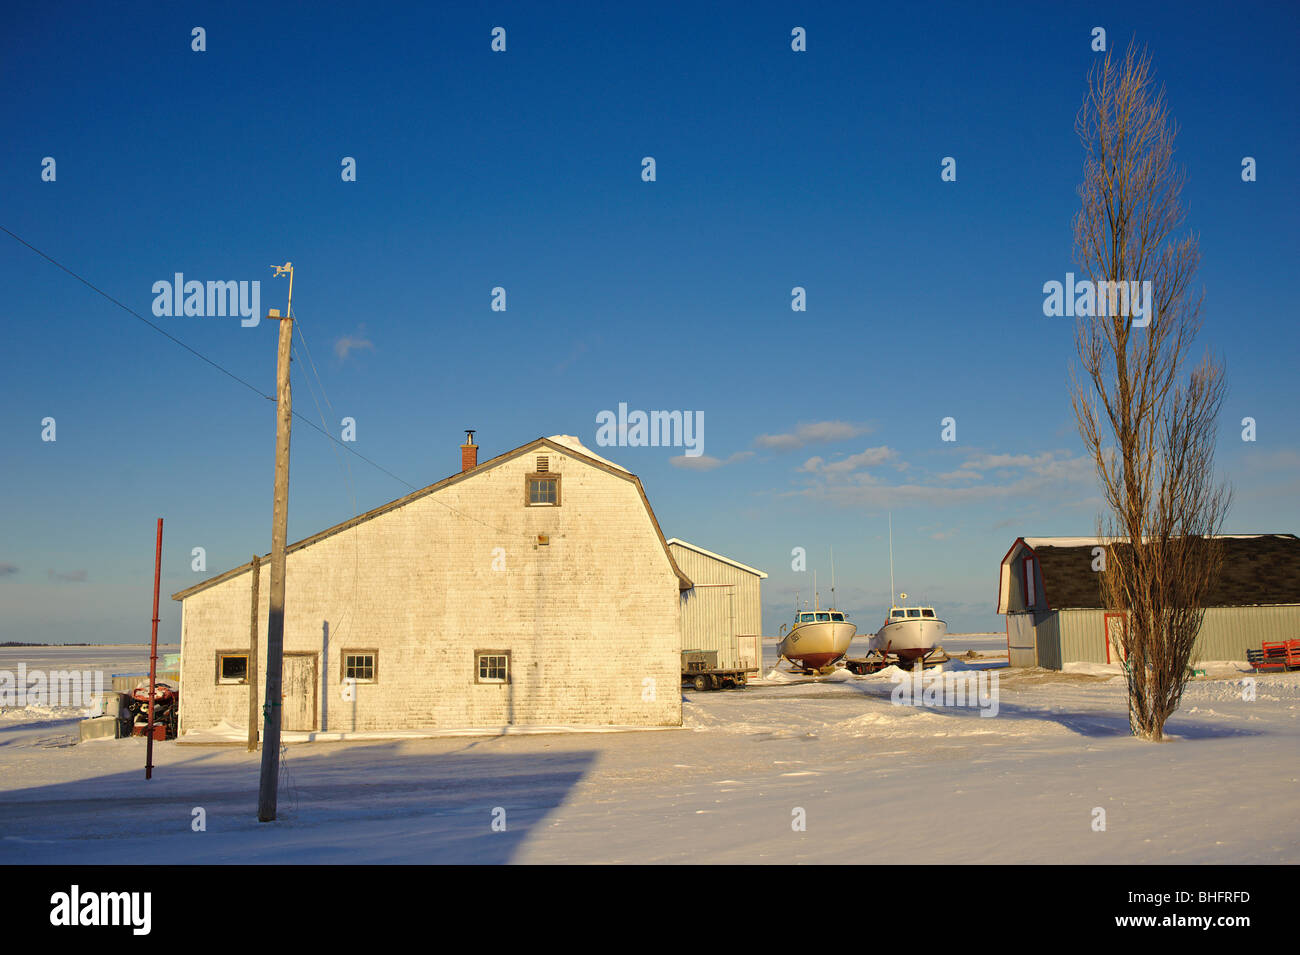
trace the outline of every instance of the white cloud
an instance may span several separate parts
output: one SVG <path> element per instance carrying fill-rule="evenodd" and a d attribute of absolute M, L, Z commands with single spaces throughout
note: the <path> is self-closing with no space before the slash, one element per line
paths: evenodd
<path fill-rule="evenodd" d="M 689 470 L 708 471 L 751 457 L 754 452 L 750 451 L 735 452 L 724 460 L 708 455 L 690 456 L 682 455 L 671 458 L 669 462 L 672 466 Z"/>
<path fill-rule="evenodd" d="M 997 469 L 1024 468 L 1042 464 L 1052 461 L 1058 452 L 1049 451 L 1036 455 L 1019 454 L 1015 455 L 1005 454 L 982 454 L 974 457 L 961 464 L 959 468 L 980 471 Z"/>
<path fill-rule="evenodd" d="M 837 476 L 846 476 L 863 469 L 873 467 L 898 458 L 898 452 L 887 446 L 881 446 L 866 449 L 862 452 L 829 462 L 818 456 L 813 457 L 804 462 L 797 470 L 801 472 Z"/>
<path fill-rule="evenodd" d="M 894 483 L 865 469 L 888 462 L 895 473 L 906 470 L 896 451 L 883 445 L 830 463 L 819 457 L 811 458 L 796 470 L 811 476 L 807 487 L 787 493 L 847 507 L 886 508 L 914 505 L 925 507 L 958 506 L 1008 500 L 1023 501 L 1031 500 L 1076 501 L 1095 475 L 1091 459 L 1064 451 L 1051 451 L 1035 454 L 977 454 L 954 470 L 930 474 L 922 468 L 905 483 Z"/>
<path fill-rule="evenodd" d="M 341 361 L 347 359 L 351 352 L 361 350 L 374 350 L 374 345 L 372 341 L 365 337 L 365 327 L 363 324 L 355 336 L 343 336 L 334 342 L 334 350 L 336 355 Z"/>
<path fill-rule="evenodd" d="M 865 425 L 842 421 L 821 421 L 823 422 L 800 423 L 793 432 L 777 434 L 764 434 L 757 437 L 754 442 L 757 447 L 779 451 L 791 451 L 813 444 L 850 439 L 870 432 L 871 428 Z"/>

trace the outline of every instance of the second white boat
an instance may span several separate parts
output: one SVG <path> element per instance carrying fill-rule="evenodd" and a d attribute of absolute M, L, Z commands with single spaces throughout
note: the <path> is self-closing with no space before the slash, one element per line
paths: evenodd
<path fill-rule="evenodd" d="M 870 649 L 897 656 L 902 661 L 913 661 L 926 656 L 939 646 L 947 633 L 946 622 L 938 618 L 933 607 L 892 606 L 885 622 L 870 641 Z"/>

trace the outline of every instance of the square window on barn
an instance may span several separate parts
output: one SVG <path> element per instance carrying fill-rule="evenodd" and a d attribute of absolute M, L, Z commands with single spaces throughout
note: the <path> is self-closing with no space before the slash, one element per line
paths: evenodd
<path fill-rule="evenodd" d="M 345 680 L 352 680 L 363 683 L 372 683 L 377 681 L 377 651 L 344 651 L 342 662 L 342 675 Z"/>
<path fill-rule="evenodd" d="M 531 506 L 558 506 L 560 502 L 560 476 L 553 473 L 540 472 L 527 475 L 526 484 L 526 505 Z"/>
<path fill-rule="evenodd" d="M 217 684 L 246 684 L 248 677 L 248 654 L 244 652 L 221 652 L 217 653 Z"/>
<path fill-rule="evenodd" d="M 475 655 L 476 661 L 476 683 L 505 684 L 510 682 L 510 651 L 477 651 Z"/>

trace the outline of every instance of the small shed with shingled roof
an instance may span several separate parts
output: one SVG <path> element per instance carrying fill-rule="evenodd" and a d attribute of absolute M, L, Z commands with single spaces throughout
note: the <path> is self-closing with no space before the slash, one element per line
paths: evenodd
<path fill-rule="evenodd" d="M 1073 662 L 1119 663 L 1119 639 L 1127 625 L 1126 615 L 1105 609 L 1100 587 L 1101 559 L 1108 543 L 1096 537 L 1018 537 L 1001 561 L 997 612 L 1005 614 L 1010 665 L 1058 668 Z M 1293 534 L 1220 535 L 1224 550 L 1221 569 L 1211 586 L 1193 657 L 1202 661 L 1245 661 L 1247 649 L 1259 647 L 1262 642 L 1300 638 L 1300 538 Z"/>

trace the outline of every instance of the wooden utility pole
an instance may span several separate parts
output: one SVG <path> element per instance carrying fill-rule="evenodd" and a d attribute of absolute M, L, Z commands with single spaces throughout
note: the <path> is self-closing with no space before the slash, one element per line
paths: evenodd
<path fill-rule="evenodd" d="M 277 418 L 268 627 L 264 730 L 258 805 L 258 817 L 260 822 L 275 821 L 277 807 L 282 705 L 282 686 L 287 520 L 291 421 L 290 365 L 292 341 L 292 303 L 293 271 L 291 263 L 275 267 L 276 275 L 289 274 L 289 293 L 288 306 L 284 317 L 272 308 L 266 317 L 280 321 L 277 360 Z"/>
<path fill-rule="evenodd" d="M 149 686 L 147 733 L 146 779 L 151 779 L 153 763 L 154 723 L 154 710 L 156 691 L 157 635 L 159 619 L 159 605 L 160 571 L 163 525 L 163 519 L 159 517 L 157 525 L 152 624 L 151 635 L 151 656 Z"/>
<path fill-rule="evenodd" d="M 249 718 L 247 748 L 249 753 L 257 749 L 259 733 L 257 679 L 258 681 L 258 659 L 259 647 L 258 628 L 259 616 L 258 612 L 260 573 L 260 558 L 255 554 L 252 559 L 251 607 L 250 622 L 250 648 L 247 667 L 247 679 L 249 687 Z"/>

